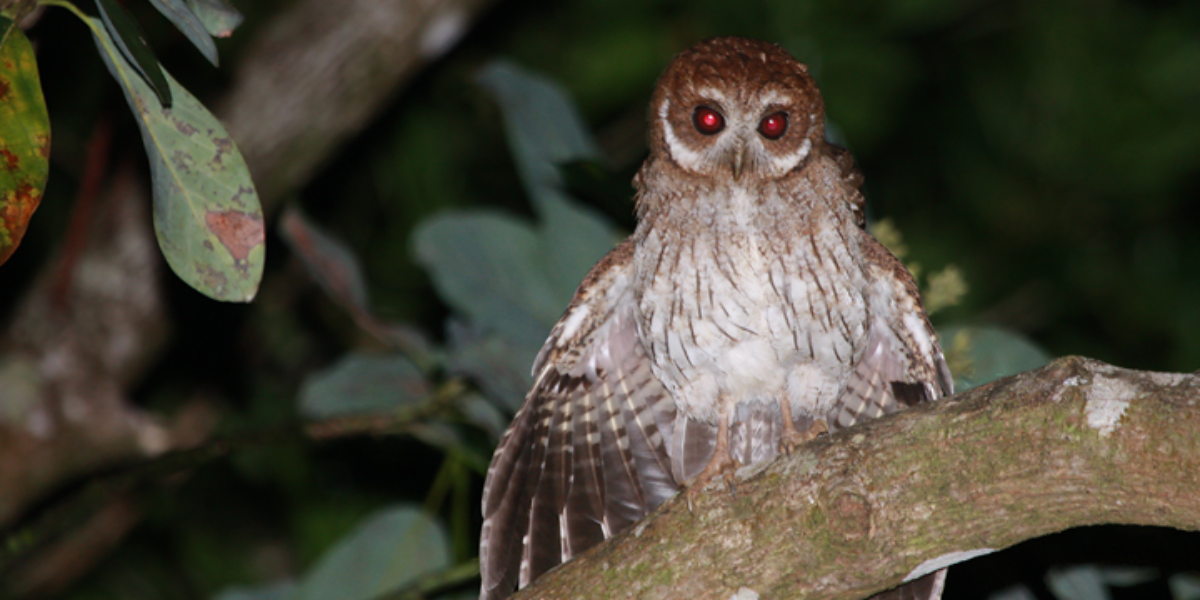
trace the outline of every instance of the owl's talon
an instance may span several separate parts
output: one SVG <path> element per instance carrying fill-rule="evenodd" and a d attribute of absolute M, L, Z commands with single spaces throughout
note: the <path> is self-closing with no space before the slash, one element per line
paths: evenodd
<path fill-rule="evenodd" d="M 829 433 L 829 428 L 825 419 L 818 419 L 803 432 L 798 431 L 790 420 L 784 422 L 780 443 L 780 452 L 790 457 L 792 451 L 803 444 L 815 439 L 820 435 Z"/>
<path fill-rule="evenodd" d="M 723 477 L 731 493 L 736 496 L 734 485 L 734 480 L 739 464 L 729 453 L 728 446 L 728 422 L 722 417 L 718 430 L 717 440 L 712 456 L 705 467 L 688 486 L 687 497 L 690 511 L 694 499 L 706 485 L 719 475 Z"/>
<path fill-rule="evenodd" d="M 692 512 L 694 502 L 704 488 L 718 476 L 723 478 L 731 495 L 736 496 L 735 482 L 736 470 L 741 466 L 725 452 L 723 457 L 717 457 L 716 452 L 705 468 L 687 487 L 686 496 L 689 512 Z"/>

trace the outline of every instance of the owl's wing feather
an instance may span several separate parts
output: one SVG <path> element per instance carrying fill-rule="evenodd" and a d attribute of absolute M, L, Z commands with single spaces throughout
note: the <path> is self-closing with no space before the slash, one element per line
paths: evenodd
<path fill-rule="evenodd" d="M 504 598 L 546 571 L 620 531 L 672 496 L 678 489 L 668 454 L 675 423 L 675 406 L 660 383 L 651 373 L 649 361 L 637 335 L 629 265 L 633 246 L 627 241 L 601 260 L 584 281 L 568 309 L 552 331 L 535 362 L 535 384 L 498 446 L 485 483 L 480 557 L 484 600 Z"/>
<path fill-rule="evenodd" d="M 899 260 L 873 238 L 864 232 L 862 242 L 869 278 L 867 300 L 869 319 L 866 344 L 851 373 L 846 392 L 829 414 L 829 423 L 836 428 L 848 427 L 859 421 L 887 414 L 915 404 L 935 400 L 953 393 L 953 383 L 940 346 L 921 304 L 915 282 Z"/>

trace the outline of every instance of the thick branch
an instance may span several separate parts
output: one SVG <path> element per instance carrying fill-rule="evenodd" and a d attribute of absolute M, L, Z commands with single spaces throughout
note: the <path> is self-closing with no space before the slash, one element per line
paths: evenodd
<path fill-rule="evenodd" d="M 215 108 L 247 160 L 259 192 L 269 213 L 282 197 L 295 191 L 351 136 L 359 132 L 418 70 L 454 46 L 489 0 L 415 0 L 395 1 L 365 0 L 302 0 L 278 16 L 258 39 L 237 67 L 234 89 Z"/>
<path fill-rule="evenodd" d="M 539 580 L 518 598 L 651 598 L 728 599 L 744 586 L 767 598 L 860 598 L 895 585 L 911 573 L 1073 527 L 1101 524 L 1155 525 L 1188 530 L 1200 529 L 1200 403 L 1200 376 L 1142 372 L 1117 368 L 1094 360 L 1074 357 L 967 392 L 942 402 L 904 412 L 815 441 L 791 457 L 774 462 L 738 482 L 736 496 L 714 488 L 701 495 L 692 515 L 678 497 L 625 533 Z"/>

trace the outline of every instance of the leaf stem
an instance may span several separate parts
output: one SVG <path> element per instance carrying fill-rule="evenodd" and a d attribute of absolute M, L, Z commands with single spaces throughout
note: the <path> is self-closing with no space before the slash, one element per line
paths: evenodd
<path fill-rule="evenodd" d="M 96 27 L 91 20 L 90 17 L 81 11 L 72 3 L 65 0 L 39 0 L 38 4 L 42 6 L 55 6 L 66 9 L 73 13 L 89 27 L 95 31 Z"/>

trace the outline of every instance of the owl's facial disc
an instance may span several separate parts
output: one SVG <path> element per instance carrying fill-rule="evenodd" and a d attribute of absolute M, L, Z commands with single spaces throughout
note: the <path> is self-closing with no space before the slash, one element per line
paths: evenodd
<path fill-rule="evenodd" d="M 805 119 L 793 119 L 794 103 L 788 95 L 769 91 L 750 98 L 729 98 L 720 90 L 706 87 L 689 94 L 692 98 L 664 97 L 657 111 L 669 153 L 677 164 L 688 171 L 703 175 L 729 177 L 736 183 L 742 182 L 743 178 L 772 179 L 780 177 L 799 166 L 807 157 L 813 146 L 807 134 L 812 123 Z"/>

